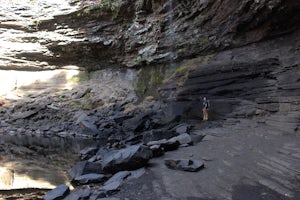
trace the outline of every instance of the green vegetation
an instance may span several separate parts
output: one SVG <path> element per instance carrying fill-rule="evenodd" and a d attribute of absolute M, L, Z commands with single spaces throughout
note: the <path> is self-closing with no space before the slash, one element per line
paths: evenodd
<path fill-rule="evenodd" d="M 209 42 L 209 39 L 207 37 L 203 36 L 202 36 L 200 37 L 199 38 L 199 43 L 201 47 L 207 46 Z"/>
<path fill-rule="evenodd" d="M 71 109 L 75 110 L 80 109 L 85 110 L 89 110 L 93 109 L 93 106 L 91 101 L 87 99 L 86 101 L 79 101 L 73 100 L 69 101 L 68 105 L 69 105 Z"/>
<path fill-rule="evenodd" d="M 139 73 L 137 82 L 133 85 L 135 90 L 140 97 L 147 95 L 157 96 L 156 95 L 157 89 L 163 82 L 165 76 L 165 72 L 163 67 L 162 66 L 156 67 L 148 67 L 141 68 Z"/>
<path fill-rule="evenodd" d="M 143 96 L 146 92 L 147 89 L 148 75 L 147 71 L 145 69 L 141 69 L 138 80 L 134 85 L 134 88 L 139 96 Z"/>
<path fill-rule="evenodd" d="M 107 0 L 102 0 L 100 3 L 95 5 L 84 8 L 84 9 L 76 15 L 79 17 L 85 16 L 92 17 L 97 17 L 101 16 L 104 12 L 111 11 L 112 11 L 112 5 L 111 1 Z"/>
<path fill-rule="evenodd" d="M 214 54 L 209 54 L 211 55 L 201 56 L 196 59 L 198 66 L 199 64 L 204 65 L 208 64 L 211 59 L 216 55 Z"/>
<path fill-rule="evenodd" d="M 139 97 L 152 96 L 157 97 L 158 93 L 157 89 L 165 82 L 171 79 L 175 80 L 179 86 L 184 84 L 189 75 L 190 71 L 197 67 L 201 67 L 201 65 L 205 65 L 209 63 L 211 59 L 216 55 L 211 53 L 210 55 L 200 56 L 196 58 L 183 61 L 180 65 L 175 64 L 172 66 L 157 66 L 155 67 L 146 65 L 140 69 L 137 80 L 133 85 L 133 87 Z M 88 80 L 90 77 L 90 73 L 85 72 L 81 72 L 80 74 L 73 77 L 68 80 L 72 82 L 77 83 L 83 80 Z M 91 108 L 91 102 L 87 99 L 84 105 L 80 103 L 76 102 L 70 102 L 70 106 L 74 108 L 80 108 L 87 109 Z M 83 59 L 82 62 L 84 67 L 89 66 L 87 65 L 95 66 L 97 60 L 89 59 Z"/>
<path fill-rule="evenodd" d="M 109 0 L 102 0 L 100 3 L 95 5 L 84 8 L 82 11 L 77 14 L 77 17 L 95 17 L 97 18 L 104 14 L 108 12 L 109 14 L 111 11 L 112 15 L 112 18 L 113 20 L 117 18 L 119 14 L 120 8 L 120 3 Z"/>
<path fill-rule="evenodd" d="M 66 98 L 64 94 L 55 94 L 55 98 L 56 97 L 58 102 L 63 102 L 67 99 Z"/>
<path fill-rule="evenodd" d="M 162 69 L 162 67 L 158 67 L 153 69 L 151 74 L 150 85 L 155 88 L 159 87 L 163 81 L 164 77 L 163 67 Z"/>
<path fill-rule="evenodd" d="M 184 75 L 188 72 L 189 68 L 190 67 L 184 66 L 180 66 L 182 67 L 177 68 L 174 73 L 174 75 L 175 75 L 179 76 Z"/>
<path fill-rule="evenodd" d="M 85 81 L 90 79 L 90 73 L 88 72 L 82 71 L 81 73 L 80 71 L 78 75 L 75 75 L 73 76 L 67 80 L 69 84 L 70 83 L 79 83 L 81 81 Z"/>
<path fill-rule="evenodd" d="M 185 81 L 188 77 L 191 70 L 202 66 L 200 65 L 205 65 L 209 63 L 211 59 L 215 56 L 215 54 L 211 54 L 209 55 L 201 56 L 196 58 L 183 61 L 180 66 L 174 69 L 172 69 L 168 76 L 168 80 L 176 78 L 178 80 L 176 80 L 179 86 L 184 84 Z"/>
<path fill-rule="evenodd" d="M 179 86 L 183 85 L 189 74 L 189 72 L 191 68 L 190 66 L 179 66 L 181 67 L 177 68 L 171 76 L 170 79 L 175 78 L 173 77 L 179 78 L 176 81 Z"/>

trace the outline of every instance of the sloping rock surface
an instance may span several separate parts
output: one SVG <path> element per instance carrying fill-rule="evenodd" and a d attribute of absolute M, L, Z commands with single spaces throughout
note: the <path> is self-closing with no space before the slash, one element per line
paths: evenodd
<path fill-rule="evenodd" d="M 57 187 L 46 194 L 44 198 L 46 200 L 54 200 L 63 199 L 70 191 L 68 187 L 69 186 L 63 185 L 61 185 Z"/>
<path fill-rule="evenodd" d="M 72 179 L 79 179 L 78 181 L 82 179 L 82 175 L 93 174 L 100 174 L 102 171 L 101 167 L 102 167 L 100 163 L 97 163 L 85 161 L 82 161 L 75 164 L 69 171 L 69 173 Z"/>
<path fill-rule="evenodd" d="M 112 153 L 108 152 L 107 154 L 103 156 L 102 162 L 102 167 L 104 171 L 109 172 L 115 172 L 127 170 L 132 170 L 140 168 L 146 165 L 148 161 L 152 156 L 152 151 L 147 146 L 139 145 L 136 145 L 128 147 L 127 148 L 115 151 Z"/>
<path fill-rule="evenodd" d="M 290 121 L 290 125 L 297 133 L 297 128 L 299 123 L 293 113 L 299 112 L 299 103 L 300 93 L 299 89 L 300 83 L 300 78 L 299 66 L 300 62 L 298 48 L 300 46 L 299 31 L 295 33 L 275 39 L 235 49 L 227 50 L 214 55 L 207 63 L 200 63 L 199 59 L 195 59 L 187 68 L 186 72 L 178 75 L 175 79 L 181 79 L 181 83 L 171 81 L 160 88 L 160 94 L 169 104 L 170 110 L 175 114 L 179 114 L 191 117 L 201 117 L 201 110 L 202 98 L 205 96 L 209 98 L 211 103 L 210 111 L 210 119 L 239 118 L 258 116 L 267 116 L 275 114 L 277 117 L 270 121 L 280 121 L 279 118 L 284 122 Z M 291 116 L 286 121 L 282 115 Z M 295 118 L 291 119 L 293 115 Z"/>

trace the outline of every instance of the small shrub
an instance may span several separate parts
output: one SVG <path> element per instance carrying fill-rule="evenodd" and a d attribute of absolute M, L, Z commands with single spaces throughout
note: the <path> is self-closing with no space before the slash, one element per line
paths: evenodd
<path fill-rule="evenodd" d="M 184 66 L 180 66 L 182 67 L 177 68 L 174 73 L 175 75 L 179 76 L 180 75 L 184 75 L 188 72 L 189 68 L 190 67 Z"/>

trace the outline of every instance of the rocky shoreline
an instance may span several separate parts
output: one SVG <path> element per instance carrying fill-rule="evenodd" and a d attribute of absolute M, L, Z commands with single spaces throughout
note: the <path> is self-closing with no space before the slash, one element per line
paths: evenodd
<path fill-rule="evenodd" d="M 62 5 L 55 1 L 16 1 L 0 0 L 3 5 L 0 27 L 0 62 L 1 74 L 0 107 L 0 135 L 43 137 L 50 138 L 86 138 L 97 141 L 104 140 L 104 144 L 91 145 L 81 151 L 77 162 L 71 168 L 69 159 L 61 159 L 58 154 L 52 158 L 39 145 L 30 145 L 24 148 L 0 142 L 0 158 L 5 162 L 4 155 L 41 156 L 45 166 L 48 162 L 52 166 L 62 164 L 69 169 L 70 183 L 59 186 L 42 197 L 45 191 L 36 190 L 37 196 L 29 188 L 20 199 L 121 199 L 224 200 L 280 199 L 287 200 L 296 200 L 300 198 L 299 155 L 300 113 L 300 32 L 299 1 L 267 0 L 217 1 L 212 0 L 190 1 L 155 0 L 113 1 L 64 1 Z M 210 99 L 211 105 L 208 122 L 202 122 L 201 99 L 205 96 Z M 4 198 L 17 199 L 19 189 L 4 193 Z M 39 162 L 40 158 L 34 157 L 32 164 Z"/>
<path fill-rule="evenodd" d="M 143 73 L 132 70 L 105 70 L 86 75 L 78 75 L 73 78 L 79 80 L 78 85 L 71 89 L 57 89 L 44 86 L 45 91 L 41 90 L 41 84 L 34 84 L 16 89 L 15 93 L 24 94 L 18 99 L 3 97 L 1 105 L 1 134 L 24 134 L 69 137 L 83 137 L 108 140 L 106 147 L 85 149 L 82 153 L 82 161 L 76 164 L 71 170 L 71 182 L 77 187 L 66 197 L 69 191 L 68 186 L 60 186 L 57 193 L 68 198 L 103 198 L 107 196 L 117 196 L 122 193 L 122 188 L 127 186 L 127 180 L 140 176 L 141 180 L 145 181 L 144 176 L 150 176 L 152 156 L 163 156 L 163 162 L 167 162 L 167 166 L 177 169 L 189 169 L 195 167 L 190 171 L 196 171 L 202 167 L 200 160 L 204 160 L 204 167 L 210 158 L 198 159 L 192 159 L 188 156 L 164 160 L 165 151 L 174 150 L 181 146 L 180 152 L 194 142 L 196 144 L 206 137 L 207 133 L 219 127 L 218 134 L 229 131 L 221 127 L 230 126 L 234 127 L 243 119 L 255 120 L 255 124 L 249 123 L 249 126 L 266 126 L 271 135 L 280 135 L 286 133 L 296 138 L 299 136 L 298 101 L 299 94 L 296 86 L 299 85 L 297 64 L 300 60 L 289 54 L 285 54 L 285 49 L 294 48 L 283 45 L 276 52 L 270 51 L 264 58 L 244 64 L 239 61 L 244 60 L 249 52 L 259 52 L 270 42 L 255 47 L 252 51 L 247 47 L 223 52 L 210 58 L 206 65 L 199 65 L 197 60 L 202 58 L 187 60 L 178 65 L 187 67 L 176 69 L 166 81 L 162 81 L 159 90 L 159 97 L 149 96 L 139 97 L 135 83 L 139 82 L 138 75 Z M 209 93 L 208 98 L 212 100 L 212 108 L 210 112 L 211 121 L 206 124 L 201 123 L 200 103 L 199 97 Z M 282 195 L 286 190 L 272 182 L 264 183 L 264 187 L 271 188 L 271 192 L 278 192 Z M 297 199 L 297 191 L 291 183 L 286 199 Z M 108 163 L 106 159 L 114 163 L 106 172 L 102 162 Z M 229 60 L 228 55 L 239 52 L 239 56 L 235 61 Z M 147 168 L 137 171 L 129 171 L 143 166 Z M 265 92 L 257 97 L 258 88 Z M 221 60 L 231 63 L 227 65 L 219 64 Z M 254 128 L 253 131 L 260 133 L 264 130 Z M 57 196 L 56 190 L 49 192 Z M 296 166 L 294 162 L 283 161 Z M 281 58 L 271 59 L 280 54 Z M 193 135 L 193 130 L 201 132 Z M 64 83 L 68 81 L 64 75 Z M 148 85 L 141 89 L 149 89 Z M 125 160 L 113 160 L 121 158 Z M 217 195 L 216 199 L 222 198 Z M 299 41 L 295 39 L 294 44 Z M 114 193 L 120 189 L 119 193 Z M 202 87 L 205 82 L 206 86 Z"/>

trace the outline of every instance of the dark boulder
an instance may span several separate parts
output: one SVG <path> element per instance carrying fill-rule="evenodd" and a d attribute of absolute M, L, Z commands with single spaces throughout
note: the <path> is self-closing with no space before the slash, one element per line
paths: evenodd
<path fill-rule="evenodd" d="M 89 197 L 91 194 L 91 190 L 87 189 L 80 189 L 78 190 L 73 191 L 65 198 L 63 199 L 66 200 L 82 200 L 89 199 Z"/>
<path fill-rule="evenodd" d="M 130 136 L 125 140 L 125 144 L 126 143 L 130 145 L 135 145 L 142 142 L 143 136 L 144 135 L 132 135 L 134 136 Z"/>
<path fill-rule="evenodd" d="M 97 135 L 99 132 L 96 125 L 89 121 L 85 120 L 81 121 L 80 120 L 79 126 L 83 129 L 84 133 L 93 135 Z"/>
<path fill-rule="evenodd" d="M 96 147 L 87 147 L 80 151 L 80 157 L 83 161 L 84 160 L 88 159 L 95 155 L 98 150 L 98 148 Z"/>
<path fill-rule="evenodd" d="M 88 174 L 94 173 L 99 174 L 103 173 L 101 168 L 102 168 L 100 163 L 97 163 L 85 161 L 82 161 L 77 163 L 68 171 L 72 179 L 74 179 L 83 175 Z"/>
<path fill-rule="evenodd" d="M 106 148 L 100 148 L 95 155 L 97 161 L 98 160 L 102 160 L 104 156 L 109 156 L 107 155 L 112 154 L 116 152 L 117 152 L 117 150 L 113 150 Z"/>
<path fill-rule="evenodd" d="M 58 200 L 62 199 L 70 192 L 69 187 L 63 184 L 64 185 L 60 185 L 46 194 L 44 197 L 44 200 Z"/>
<path fill-rule="evenodd" d="M 107 195 L 106 196 L 106 191 L 100 190 L 96 190 L 98 191 L 94 191 L 91 195 L 89 199 L 90 200 L 98 200 L 106 197 Z"/>
<path fill-rule="evenodd" d="M 126 178 L 131 175 L 131 172 L 127 171 L 121 171 L 117 173 L 104 183 L 104 187 L 106 185 L 108 185 L 114 182 L 120 182 L 124 180 Z"/>
<path fill-rule="evenodd" d="M 178 136 L 178 135 L 179 134 L 174 131 L 166 129 L 156 129 L 154 130 L 148 131 L 143 133 L 143 142 L 146 143 L 153 141 L 156 141 L 164 139 L 169 139 L 173 137 Z"/>
<path fill-rule="evenodd" d="M 151 125 L 152 117 L 154 113 L 152 112 L 154 111 L 145 111 L 147 112 L 138 111 L 142 113 L 139 113 L 134 117 L 123 122 L 123 130 L 124 130 L 128 132 L 137 132 L 135 133 L 142 132 L 148 130 L 152 128 Z"/>
<path fill-rule="evenodd" d="M 191 128 L 191 125 L 185 124 L 181 124 L 175 127 L 175 132 L 179 134 L 189 133 Z"/>
<path fill-rule="evenodd" d="M 92 135 L 96 135 L 100 132 L 99 131 L 96 124 L 95 124 L 98 119 L 97 118 L 92 116 L 88 116 L 86 113 L 83 112 L 79 113 L 75 116 L 77 126 L 78 124 L 84 134 Z"/>
<path fill-rule="evenodd" d="M 168 140 L 172 142 L 173 140 L 173 142 L 177 141 L 181 144 L 179 145 L 184 145 L 186 144 L 191 145 L 193 143 L 192 139 L 190 135 L 186 133 L 182 134 L 178 136 L 174 137 Z"/>
<path fill-rule="evenodd" d="M 175 169 L 185 171 L 194 172 L 198 171 L 203 168 L 204 168 L 204 164 L 203 161 L 199 160 L 180 159 L 179 160 L 168 159 L 170 160 L 165 160 L 165 164 L 168 168 L 173 169 Z"/>
<path fill-rule="evenodd" d="M 115 123 L 119 124 L 126 120 L 130 119 L 130 118 L 134 117 L 132 114 L 128 113 L 117 113 L 117 114 L 111 117 L 110 119 L 115 121 Z"/>
<path fill-rule="evenodd" d="M 148 146 L 153 149 L 154 148 L 153 146 L 157 145 L 165 151 L 172 151 L 178 149 L 178 148 L 180 144 L 177 140 L 170 140 L 162 139 L 164 140 L 154 141 L 147 143 L 147 147 Z"/>
<path fill-rule="evenodd" d="M 157 145 L 159 144 L 150 146 L 150 148 L 152 151 L 153 157 L 159 157 L 165 154 L 163 153 L 165 152 L 163 148 L 162 149 L 161 145 Z"/>
<path fill-rule="evenodd" d="M 146 146 L 142 145 L 135 145 L 124 149 L 119 150 L 115 150 L 104 155 L 103 154 L 102 163 L 102 167 L 103 171 L 110 173 L 114 173 L 119 171 L 130 170 L 134 170 L 142 167 L 146 165 L 148 161 L 152 156 L 152 152 L 150 148 Z"/>
<path fill-rule="evenodd" d="M 107 181 L 105 182 L 103 187 L 100 189 L 106 191 L 109 193 L 119 190 L 120 185 L 121 186 L 125 179 L 131 175 L 131 172 L 127 171 L 122 171 L 117 173 Z"/>
<path fill-rule="evenodd" d="M 96 174 L 92 173 L 90 174 L 86 174 L 75 178 L 72 182 L 79 185 L 83 184 L 96 183 L 100 183 L 105 181 L 106 180 L 106 176 L 102 174 Z"/>
<path fill-rule="evenodd" d="M 179 115 L 177 115 L 171 112 L 172 110 L 171 110 L 168 105 L 165 109 L 164 107 L 164 114 L 160 113 L 158 115 L 151 117 L 153 118 L 151 124 L 152 128 L 157 129 L 164 127 L 168 127 L 170 128 L 174 127 L 174 123 L 175 125 L 179 123 L 181 119 L 181 116 Z M 181 112 L 180 114 L 182 114 Z M 162 115 L 164 116 L 161 116 Z"/>
<path fill-rule="evenodd" d="M 136 170 L 130 171 L 130 176 L 125 178 L 128 180 L 136 179 L 142 176 L 146 173 L 146 169 L 145 168 L 141 168 Z"/>
<path fill-rule="evenodd" d="M 204 134 L 199 134 L 201 135 L 193 135 L 191 136 L 192 140 L 192 143 L 195 144 L 201 142 L 205 136 Z"/>

